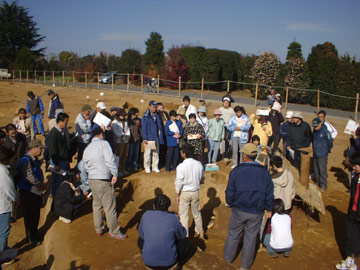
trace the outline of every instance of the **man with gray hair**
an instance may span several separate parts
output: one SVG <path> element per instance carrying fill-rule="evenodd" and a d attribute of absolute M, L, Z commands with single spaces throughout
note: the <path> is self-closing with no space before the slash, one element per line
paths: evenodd
<path fill-rule="evenodd" d="M 243 163 L 233 169 L 230 174 L 228 184 L 226 190 L 226 202 L 231 209 L 231 215 L 224 250 L 224 259 L 230 263 L 234 260 L 236 256 L 241 234 L 244 230 L 244 237 L 241 261 L 241 270 L 245 270 L 250 269 L 254 259 L 256 242 L 259 232 L 264 212 L 267 218 L 270 218 L 274 199 L 274 188 L 271 176 L 265 167 L 255 162 L 257 154 L 257 147 L 251 143 L 246 143 L 241 151 L 243 155 Z"/>
<path fill-rule="evenodd" d="M 77 162 L 79 163 L 82 159 L 83 153 L 86 147 L 90 142 L 91 134 L 91 123 L 90 118 L 92 111 L 92 109 L 90 105 L 86 104 L 82 107 L 81 113 L 78 114 L 75 121 L 75 127 L 77 135 L 76 140 L 77 140 L 78 152 Z"/>

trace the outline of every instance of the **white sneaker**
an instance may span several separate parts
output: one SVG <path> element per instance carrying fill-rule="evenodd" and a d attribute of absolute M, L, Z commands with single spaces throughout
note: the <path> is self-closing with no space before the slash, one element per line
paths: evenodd
<path fill-rule="evenodd" d="M 152 170 L 156 173 L 160 173 L 160 170 L 157 168 L 156 168 Z"/>
<path fill-rule="evenodd" d="M 340 270 L 356 270 L 358 269 L 355 263 L 355 261 L 353 257 L 348 256 L 346 259 L 335 265 L 336 268 Z"/>
<path fill-rule="evenodd" d="M 238 165 L 233 165 L 232 164 L 231 169 L 233 169 Z"/>
<path fill-rule="evenodd" d="M 68 224 L 72 222 L 70 219 L 65 218 L 61 216 L 59 218 L 60 222 L 61 221 Z"/>
<path fill-rule="evenodd" d="M 149 174 L 150 172 L 151 174 L 151 172 L 150 168 L 145 168 L 145 172 Z"/>

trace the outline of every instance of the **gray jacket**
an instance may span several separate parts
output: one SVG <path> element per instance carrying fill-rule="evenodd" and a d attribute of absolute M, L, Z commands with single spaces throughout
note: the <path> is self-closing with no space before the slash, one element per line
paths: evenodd
<path fill-rule="evenodd" d="M 91 132 L 91 121 L 89 120 L 85 120 L 85 119 L 80 112 L 76 118 L 75 123 L 76 133 L 78 133 L 77 137 L 77 141 L 81 143 L 85 143 L 86 144 L 90 142 Z"/>
<path fill-rule="evenodd" d="M 112 175 L 118 177 L 118 171 L 110 144 L 106 141 L 95 137 L 92 141 L 86 148 L 84 152 L 83 159 L 85 168 L 88 173 L 88 179 L 109 181 Z"/>

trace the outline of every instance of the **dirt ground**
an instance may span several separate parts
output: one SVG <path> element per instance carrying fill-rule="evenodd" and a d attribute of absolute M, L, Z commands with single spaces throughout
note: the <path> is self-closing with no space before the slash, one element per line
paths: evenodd
<path fill-rule="evenodd" d="M 142 171 L 119 180 L 116 188 L 119 219 L 122 230 L 130 237 L 125 241 L 110 239 L 106 233 L 102 238 L 95 235 L 91 210 L 91 201 L 86 201 L 75 220 L 70 224 L 65 224 L 57 220 L 50 211 L 51 201 L 50 197 L 41 212 L 40 230 L 45 236 L 41 246 L 34 248 L 24 243 L 25 234 L 21 212 L 18 219 L 12 226 L 9 241 L 9 246 L 19 248 L 19 255 L 16 262 L 3 268 L 8 270 L 19 269 L 43 270 L 48 269 L 64 270 L 137 269 L 144 269 L 137 243 L 138 236 L 137 227 L 143 213 L 152 207 L 152 201 L 155 193 L 162 192 L 168 195 L 173 203 L 170 210 L 176 211 L 174 183 L 175 173 L 166 173 L 163 168 L 160 174 L 146 174 Z M 335 269 L 334 264 L 338 262 L 344 254 L 345 246 L 345 219 L 349 197 L 347 172 L 342 167 L 343 152 L 348 145 L 348 135 L 343 133 L 347 120 L 333 117 L 328 119 L 337 129 L 339 134 L 334 143 L 334 147 L 328 159 L 328 190 L 322 195 L 326 211 L 326 215 L 311 214 L 301 201 L 295 201 L 292 213 L 294 246 L 290 258 L 279 257 L 275 259 L 269 258 L 263 249 L 258 250 L 252 269 Z M 240 268 L 241 253 L 231 265 L 223 260 L 223 249 L 231 210 L 225 206 L 224 193 L 231 164 L 221 160 L 219 172 L 206 172 L 205 184 L 201 186 L 200 199 L 204 225 L 209 224 L 212 213 L 216 215 L 214 226 L 206 232 L 208 239 L 204 241 L 192 237 L 194 225 L 190 228 L 190 237 L 191 247 L 188 256 L 184 261 L 183 269 L 236 269 Z M 16 114 L 18 109 L 26 105 L 26 93 L 30 90 L 41 96 L 47 111 L 49 99 L 45 92 L 50 86 L 14 83 L 0 83 L 0 127 L 8 124 Z M 164 102 L 166 110 L 175 109 L 182 103 L 179 98 L 109 91 L 102 90 L 105 96 L 101 97 L 108 107 L 121 106 L 126 101 L 132 106 L 137 106 L 142 114 L 145 110 L 150 99 Z M 83 104 L 87 103 L 95 107 L 100 91 L 85 89 L 56 87 L 55 90 L 64 102 L 65 110 L 70 116 L 70 125 L 74 131 L 74 121 Z M 208 112 L 212 112 L 221 105 L 221 101 L 207 103 Z M 309 122 L 316 115 L 304 114 L 304 119 Z M 248 113 L 254 112 L 254 107 L 245 107 Z M 198 101 L 192 101 L 198 107 Z M 210 118 L 212 113 L 207 113 Z"/>

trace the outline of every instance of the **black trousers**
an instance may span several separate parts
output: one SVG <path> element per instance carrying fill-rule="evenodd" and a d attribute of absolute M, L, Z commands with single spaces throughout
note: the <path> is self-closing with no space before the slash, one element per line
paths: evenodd
<path fill-rule="evenodd" d="M 346 256 L 353 256 L 357 258 L 359 256 L 360 252 L 360 217 L 355 215 L 354 211 L 352 211 L 347 215 L 346 224 Z"/>
<path fill-rule="evenodd" d="M 41 196 L 39 196 L 30 192 L 20 189 L 20 198 L 23 212 L 24 220 L 25 227 L 26 237 L 29 242 L 32 242 L 40 240 L 40 236 L 38 234 L 38 227 L 40 215 L 40 211 L 42 202 L 42 200 Z"/>
<path fill-rule="evenodd" d="M 271 148 L 274 149 L 278 149 L 279 144 L 280 142 L 280 138 L 281 140 L 280 134 L 273 134 L 269 139 L 268 143 L 268 147 L 272 147 L 270 146 L 274 143 L 273 147 Z"/>

